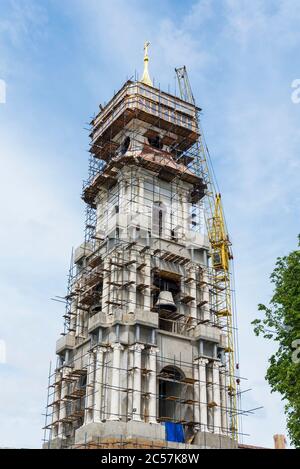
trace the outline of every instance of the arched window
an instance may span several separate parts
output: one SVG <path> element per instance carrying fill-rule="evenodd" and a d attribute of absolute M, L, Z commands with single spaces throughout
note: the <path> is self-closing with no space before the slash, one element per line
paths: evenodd
<path fill-rule="evenodd" d="M 161 149 L 163 148 L 163 144 L 158 134 L 157 136 L 153 137 L 149 137 L 148 140 L 149 145 L 156 149 Z"/>
<path fill-rule="evenodd" d="M 128 151 L 130 144 L 130 138 L 128 135 L 123 141 L 120 147 L 120 151 L 121 155 L 123 155 Z"/>
<path fill-rule="evenodd" d="M 165 229 L 166 209 L 165 205 L 162 202 L 158 201 L 153 203 L 152 212 L 152 232 L 154 236 L 162 237 L 164 235 Z"/>

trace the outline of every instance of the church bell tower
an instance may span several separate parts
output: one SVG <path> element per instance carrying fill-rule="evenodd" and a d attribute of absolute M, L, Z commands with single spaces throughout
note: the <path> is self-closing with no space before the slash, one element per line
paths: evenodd
<path fill-rule="evenodd" d="M 225 359 L 228 348 L 226 328 L 222 327 L 217 311 L 212 277 L 210 244 L 205 226 L 204 201 L 208 187 L 199 168 L 198 143 L 200 132 L 197 120 L 199 109 L 194 104 L 154 87 L 148 71 L 148 43 L 145 43 L 144 72 L 140 81 L 128 81 L 100 111 L 91 122 L 91 137 L 89 176 L 84 185 L 82 197 L 86 205 L 85 241 L 74 251 L 66 299 L 65 329 L 56 346 L 58 361 L 50 380 L 49 409 L 45 447 L 61 448 L 152 448 L 179 447 L 203 448 L 235 447 L 230 420 L 228 370 Z"/>

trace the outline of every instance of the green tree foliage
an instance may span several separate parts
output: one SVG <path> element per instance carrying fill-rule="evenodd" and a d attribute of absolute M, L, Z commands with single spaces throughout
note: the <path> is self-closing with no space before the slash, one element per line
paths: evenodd
<path fill-rule="evenodd" d="M 270 279 L 274 286 L 273 296 L 268 307 L 262 304 L 258 304 L 258 308 L 263 314 L 263 319 L 257 319 L 252 322 L 255 334 L 278 343 L 277 351 L 269 359 L 269 366 L 267 370 L 266 379 L 270 385 L 272 392 L 278 391 L 285 402 L 285 411 L 289 435 L 292 443 L 296 448 L 300 448 L 300 250 L 295 250 L 287 256 L 277 259 L 276 265 Z M 300 248 L 300 235 L 298 245 Z"/>

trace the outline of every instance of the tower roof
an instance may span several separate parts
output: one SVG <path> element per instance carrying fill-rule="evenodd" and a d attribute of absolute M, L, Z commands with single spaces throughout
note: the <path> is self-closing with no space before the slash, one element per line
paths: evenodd
<path fill-rule="evenodd" d="M 172 130 L 179 136 L 181 136 L 181 151 L 185 150 L 195 143 L 198 137 L 199 133 L 196 120 L 196 113 L 199 108 L 175 96 L 140 82 L 134 82 L 129 80 L 123 86 L 91 122 L 92 130 L 90 136 L 92 140 L 92 145 L 91 152 L 97 154 L 99 149 L 105 142 L 110 141 L 120 130 L 126 123 L 135 118 L 139 118 L 152 124 L 159 121 L 160 128 L 166 131 Z"/>

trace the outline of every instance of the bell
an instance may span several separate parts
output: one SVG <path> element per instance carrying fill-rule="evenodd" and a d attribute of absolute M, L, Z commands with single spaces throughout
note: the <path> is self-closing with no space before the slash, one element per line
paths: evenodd
<path fill-rule="evenodd" d="M 159 294 L 157 301 L 155 305 L 157 308 L 167 310 L 171 312 L 176 312 L 177 308 L 174 302 L 172 293 L 168 291 L 161 291 Z"/>

